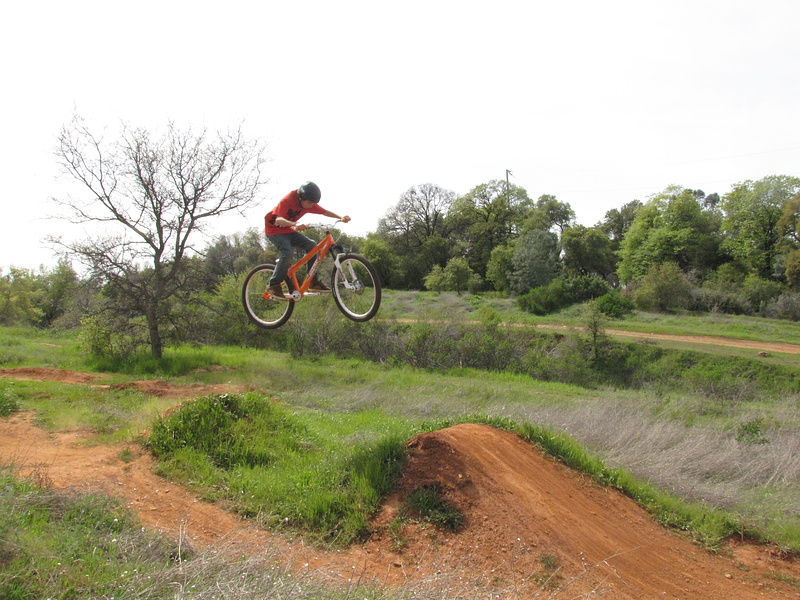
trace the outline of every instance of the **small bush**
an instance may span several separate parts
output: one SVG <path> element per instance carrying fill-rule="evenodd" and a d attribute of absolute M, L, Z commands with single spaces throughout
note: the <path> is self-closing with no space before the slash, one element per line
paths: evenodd
<path fill-rule="evenodd" d="M 639 283 L 638 288 L 634 293 L 634 300 L 637 307 L 643 310 L 662 312 L 666 312 L 676 309 L 688 307 L 691 291 L 691 287 L 686 276 L 680 269 L 677 264 L 668 262 L 652 266 Z"/>
<path fill-rule="evenodd" d="M 630 299 L 622 296 L 617 292 L 609 292 L 595 299 L 595 305 L 599 311 L 611 318 L 621 318 L 630 313 L 635 309 L 635 303 Z"/>
<path fill-rule="evenodd" d="M 216 466 L 223 469 L 244 466 L 268 465 L 277 453 L 284 451 L 287 446 L 298 448 L 305 433 L 303 427 L 296 423 L 276 405 L 258 394 L 237 395 L 224 394 L 208 396 L 186 404 L 154 425 L 148 441 L 149 446 L 156 456 L 165 457 L 184 448 L 189 448 L 207 455 Z"/>
<path fill-rule="evenodd" d="M 596 276 L 580 276 L 564 279 L 555 279 L 545 286 L 537 287 L 518 297 L 517 302 L 521 309 L 540 316 L 546 315 L 571 305 L 593 299 L 609 292 L 608 284 Z"/>
<path fill-rule="evenodd" d="M 99 313 L 86 316 L 81 320 L 81 326 L 79 333 L 82 345 L 87 354 L 94 359 L 118 360 L 135 353 L 139 349 L 148 345 L 143 324 L 135 319 L 128 319 L 121 316 L 117 318 L 108 313 Z"/>
<path fill-rule="evenodd" d="M 519 296 L 517 302 L 522 310 L 541 316 L 551 313 L 561 308 L 568 306 L 573 303 L 569 290 L 563 280 L 556 279 L 547 285 L 534 288 L 525 294 Z"/>
<path fill-rule="evenodd" d="M 0 380 L 0 417 L 7 417 L 19 410 L 19 395 L 14 390 L 12 382 Z"/>
<path fill-rule="evenodd" d="M 771 441 L 767 438 L 766 438 L 763 431 L 765 423 L 764 424 L 764 419 L 759 417 L 741 424 L 737 429 L 737 433 L 736 438 L 738 442 L 755 445 L 767 444 Z"/>
<path fill-rule="evenodd" d="M 597 276 L 585 275 L 584 276 L 572 277 L 566 279 L 565 284 L 569 292 L 572 303 L 578 303 L 588 301 L 602 296 L 610 291 L 609 285 L 603 280 Z"/>
<path fill-rule="evenodd" d="M 763 312 L 767 306 L 769 302 L 780 296 L 784 289 L 784 286 L 777 282 L 764 279 L 751 273 L 745 280 L 742 286 L 742 293 L 754 308 L 756 312 Z"/>
<path fill-rule="evenodd" d="M 701 288 L 693 288 L 691 294 L 687 308 L 690 310 L 700 312 L 709 312 L 739 315 L 752 314 L 753 308 L 749 301 L 740 293 L 725 289 L 717 289 L 713 287 L 703 287 Z"/>

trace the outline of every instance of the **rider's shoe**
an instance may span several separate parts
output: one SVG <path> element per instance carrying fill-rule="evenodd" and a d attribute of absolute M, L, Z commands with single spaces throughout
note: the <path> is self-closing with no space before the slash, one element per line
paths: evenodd
<path fill-rule="evenodd" d="M 268 287 L 267 291 L 271 297 L 285 299 L 285 296 L 282 289 L 280 285 L 273 285 Z"/>
<path fill-rule="evenodd" d="M 313 279 L 309 286 L 309 291 L 318 292 L 322 292 L 322 293 L 331 291 L 327 285 L 316 279 Z"/>

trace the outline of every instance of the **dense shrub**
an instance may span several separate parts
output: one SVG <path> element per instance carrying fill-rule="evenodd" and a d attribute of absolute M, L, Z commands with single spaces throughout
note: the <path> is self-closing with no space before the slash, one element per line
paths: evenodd
<path fill-rule="evenodd" d="M 568 290 L 572 303 L 578 303 L 588 301 L 602 296 L 610 291 L 610 286 L 603 280 L 597 276 L 587 275 L 572 277 L 565 279 L 565 284 Z"/>
<path fill-rule="evenodd" d="M 723 289 L 719 289 L 714 287 L 701 287 L 692 289 L 686 308 L 693 311 L 700 312 L 709 312 L 740 315 L 747 314 L 752 314 L 753 308 L 749 301 L 740 293 Z"/>
<path fill-rule="evenodd" d="M 567 306 L 573 302 L 572 297 L 563 279 L 556 279 L 547 285 L 534 288 L 525 294 L 518 297 L 517 302 L 521 309 L 537 315 L 545 315 Z"/>
<path fill-rule="evenodd" d="M 675 263 L 663 263 L 655 265 L 649 269 L 647 273 L 638 284 L 637 288 L 634 294 L 634 300 L 638 308 L 649 311 L 666 312 L 680 308 L 688 307 L 691 291 L 691 287 L 685 275 Z"/>
<path fill-rule="evenodd" d="M 767 310 L 768 316 L 795 321 L 800 321 L 800 294 L 793 292 L 787 292 L 780 296 L 770 304 Z"/>
<path fill-rule="evenodd" d="M 218 468 L 230 468 L 236 466 L 268 465 L 277 453 L 285 450 L 286 444 L 299 448 L 306 433 L 281 408 L 256 394 L 239 395 L 224 394 L 204 397 L 182 406 L 179 410 L 156 422 L 148 440 L 148 445 L 156 456 L 163 457 L 171 455 L 185 448 L 191 449 L 209 457 L 212 463 Z M 245 445 L 241 440 L 250 440 Z"/>
<path fill-rule="evenodd" d="M 607 283 L 595 276 L 580 276 L 564 279 L 555 279 L 547 285 L 534 288 L 525 294 L 518 297 L 517 302 L 521 309 L 540 316 L 545 315 L 574 304 L 594 299 L 608 293 L 610 289 Z"/>
<path fill-rule="evenodd" d="M 595 306 L 604 314 L 612 318 L 621 318 L 635 309 L 635 304 L 631 299 L 622 296 L 617 292 L 609 292 L 595 299 Z"/>
<path fill-rule="evenodd" d="M 742 286 L 742 293 L 754 308 L 755 312 L 763 312 L 769 302 L 780 296 L 784 289 L 784 286 L 777 282 L 764 279 L 756 275 L 751 274 L 745 280 Z"/>

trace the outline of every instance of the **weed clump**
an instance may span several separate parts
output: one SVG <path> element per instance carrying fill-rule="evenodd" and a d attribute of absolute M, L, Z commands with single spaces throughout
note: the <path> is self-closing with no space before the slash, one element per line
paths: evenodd
<path fill-rule="evenodd" d="M 0 417 L 7 417 L 19 410 L 19 395 L 14 391 L 12 382 L 9 382 L 0 380 Z"/>
<path fill-rule="evenodd" d="M 413 491 L 408 498 L 407 505 L 410 512 L 442 529 L 453 532 L 459 531 L 464 523 L 463 514 L 455 507 L 444 499 L 441 487 L 437 483 L 420 487 Z"/>
<path fill-rule="evenodd" d="M 399 475 L 404 456 L 403 437 L 389 437 L 353 445 L 341 439 L 327 439 L 318 431 L 312 432 L 297 415 L 258 393 L 213 395 L 185 404 L 155 423 L 147 443 L 160 462 L 159 473 L 190 486 L 209 501 L 223 500 L 244 516 L 254 518 L 264 525 L 301 531 L 313 541 L 346 545 L 366 533 L 368 519 Z"/>

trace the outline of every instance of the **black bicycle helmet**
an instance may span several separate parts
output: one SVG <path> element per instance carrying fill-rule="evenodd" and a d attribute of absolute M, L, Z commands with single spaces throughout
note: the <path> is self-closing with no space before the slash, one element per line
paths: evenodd
<path fill-rule="evenodd" d="M 299 196 L 301 199 L 315 203 L 319 202 L 321 198 L 321 191 L 318 185 L 313 182 L 309 181 L 300 186 L 297 191 Z"/>

